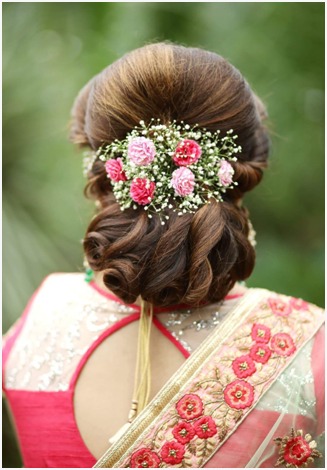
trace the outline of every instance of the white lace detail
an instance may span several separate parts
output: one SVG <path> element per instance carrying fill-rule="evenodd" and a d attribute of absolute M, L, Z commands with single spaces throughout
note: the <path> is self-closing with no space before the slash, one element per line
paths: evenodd
<path fill-rule="evenodd" d="M 36 298 L 22 330 L 10 353 L 6 366 L 5 384 L 8 389 L 19 389 L 35 391 L 63 391 L 68 390 L 70 382 L 82 357 L 92 345 L 107 329 L 118 321 L 135 312 L 132 308 L 105 297 L 85 283 L 83 274 L 54 274 L 47 278 Z M 311 353 L 313 340 L 311 340 L 290 365 L 279 377 L 257 405 L 257 409 L 276 411 L 280 413 L 298 413 L 315 419 L 315 397 L 311 363 Z M 230 300 L 195 309 L 179 310 L 158 314 L 157 318 L 171 333 L 174 338 L 190 353 L 200 345 L 210 330 L 223 322 L 228 312 L 240 301 L 236 299 Z M 293 392 L 292 401 L 288 400 Z"/>
<path fill-rule="evenodd" d="M 161 313 L 158 317 L 161 323 L 170 331 L 172 335 L 183 347 L 187 351 L 191 353 L 201 344 L 208 334 L 208 330 L 211 330 L 218 325 L 222 323 L 228 313 L 235 305 L 239 300 L 239 298 L 223 302 L 219 302 L 211 305 L 192 309 L 172 311 L 167 314 Z"/>
<path fill-rule="evenodd" d="M 47 278 L 35 299 L 24 326 L 10 354 L 6 365 L 5 384 L 8 389 L 20 389 L 38 391 L 63 391 L 68 390 L 70 382 L 82 357 L 103 332 L 118 321 L 136 311 L 132 308 L 110 299 L 99 293 L 84 281 L 84 274 L 53 274 Z M 210 330 L 219 324 L 238 299 L 223 303 L 221 302 L 206 307 L 158 314 L 157 318 L 163 324 L 188 352 L 192 352 L 205 338 Z"/>
<path fill-rule="evenodd" d="M 105 297 L 101 295 L 84 282 L 84 274 L 61 274 L 49 276 L 46 280 L 35 300 L 26 320 L 24 327 L 9 356 L 6 368 L 5 384 L 8 389 L 15 389 L 53 391 L 68 390 L 70 381 L 82 357 L 103 332 L 118 321 L 135 312 L 135 310 Z"/>
<path fill-rule="evenodd" d="M 311 359 L 311 355 L 314 339 L 312 339 L 302 349 L 294 360 L 276 380 L 270 389 L 261 399 L 255 407 L 260 410 L 271 410 L 280 413 L 289 413 L 300 414 L 316 420 L 316 414 L 315 409 L 316 403 L 314 387 L 314 380 L 312 372 Z"/>

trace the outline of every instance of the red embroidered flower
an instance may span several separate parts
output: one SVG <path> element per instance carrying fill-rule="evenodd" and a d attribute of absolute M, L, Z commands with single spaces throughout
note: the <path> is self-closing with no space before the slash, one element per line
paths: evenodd
<path fill-rule="evenodd" d="M 264 325 L 255 323 L 252 328 L 251 335 L 253 340 L 257 342 L 268 343 L 270 339 L 271 335 L 271 333 L 270 328 Z"/>
<path fill-rule="evenodd" d="M 244 355 L 235 359 L 232 364 L 232 367 L 236 376 L 240 378 L 245 378 L 252 375 L 256 370 L 255 364 L 249 355 Z"/>
<path fill-rule="evenodd" d="M 182 418 L 187 420 L 191 420 L 198 417 L 202 415 L 203 411 L 203 405 L 202 401 L 198 395 L 192 394 L 186 394 L 180 399 L 176 405 L 177 412 Z"/>
<path fill-rule="evenodd" d="M 159 465 L 161 460 L 157 453 L 156 453 L 150 450 L 152 449 L 146 448 L 141 448 L 132 454 L 130 467 L 133 468 L 158 468 Z"/>
<path fill-rule="evenodd" d="M 310 434 L 306 434 L 303 438 L 303 430 L 299 430 L 295 431 L 293 427 L 290 434 L 283 437 L 278 437 L 273 440 L 279 448 L 279 457 L 274 467 L 282 466 L 284 467 L 293 467 L 300 468 L 309 466 L 313 468 L 317 466 L 312 464 L 315 462 L 315 458 L 321 458 L 324 456 L 316 449 L 317 443 L 312 438 Z M 316 465 L 319 467 L 322 465 Z"/>
<path fill-rule="evenodd" d="M 173 158 L 174 163 L 180 166 L 187 166 L 197 162 L 201 155 L 202 151 L 200 145 L 196 141 L 189 139 L 183 139 L 177 146 Z"/>
<path fill-rule="evenodd" d="M 286 333 L 277 333 L 272 337 L 271 342 L 271 346 L 272 350 L 276 352 L 278 355 L 283 356 L 289 356 L 295 352 L 296 348 L 296 347 L 291 336 Z"/>
<path fill-rule="evenodd" d="M 123 170 L 123 162 L 121 158 L 116 158 L 118 159 L 109 159 L 105 164 L 105 168 L 108 175 L 112 181 L 117 182 L 122 181 L 126 181 L 127 179 L 125 172 Z"/>
<path fill-rule="evenodd" d="M 312 450 L 309 446 L 305 439 L 301 436 L 297 436 L 287 442 L 284 451 L 284 460 L 290 464 L 297 465 L 305 463 L 310 456 L 312 452 Z"/>
<path fill-rule="evenodd" d="M 217 428 L 215 423 L 211 416 L 203 416 L 195 421 L 193 424 L 195 432 L 198 436 L 200 438 L 205 439 L 214 436 L 217 432 Z"/>
<path fill-rule="evenodd" d="M 180 443 L 174 441 L 170 441 L 170 442 L 165 443 L 162 448 L 160 453 L 161 453 L 162 460 L 166 463 L 171 464 L 178 464 L 182 462 L 185 452 L 185 446 Z"/>
<path fill-rule="evenodd" d="M 287 303 L 282 300 L 278 298 L 269 298 L 268 300 L 268 304 L 275 315 L 282 316 L 288 316 L 292 311 L 292 309 L 289 303 Z"/>
<path fill-rule="evenodd" d="M 224 391 L 224 397 L 226 402 L 231 408 L 238 409 L 243 409 L 251 406 L 253 402 L 254 398 L 254 389 L 252 385 L 247 382 L 243 380 L 236 380 L 231 383 L 227 385 Z"/>
<path fill-rule="evenodd" d="M 308 310 L 309 304 L 305 301 L 301 299 L 295 298 L 294 297 L 290 299 L 290 303 L 291 307 L 297 310 L 304 310 L 304 311 Z"/>
<path fill-rule="evenodd" d="M 195 435 L 195 431 L 190 423 L 184 422 L 180 422 L 173 428 L 172 433 L 175 438 L 178 442 L 182 444 L 186 444 L 192 440 Z"/>
<path fill-rule="evenodd" d="M 130 191 L 130 195 L 133 200 L 134 201 L 141 205 L 146 205 L 150 203 L 153 197 L 155 190 L 155 183 L 147 179 L 139 178 L 135 178 L 131 184 Z"/>
<path fill-rule="evenodd" d="M 264 364 L 268 361 L 271 355 L 271 351 L 267 345 L 263 343 L 257 343 L 251 348 L 250 353 L 251 358 L 255 361 Z"/>

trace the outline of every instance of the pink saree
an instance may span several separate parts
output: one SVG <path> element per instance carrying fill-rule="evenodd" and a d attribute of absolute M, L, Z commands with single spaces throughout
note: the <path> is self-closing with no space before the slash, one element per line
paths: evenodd
<path fill-rule="evenodd" d="M 303 301 L 260 289 L 244 289 L 241 294 L 230 296 L 221 303 L 190 310 L 180 306 L 170 311 L 157 310 L 153 325 L 172 342 L 187 359 L 183 365 L 137 418 L 123 436 L 97 461 L 83 441 L 75 421 L 73 401 L 76 382 L 88 359 L 105 338 L 139 318 L 138 306 L 126 306 L 118 299 L 85 282 L 83 274 L 54 274 L 47 278 L 34 296 L 21 319 L 6 336 L 3 348 L 3 388 L 10 406 L 21 449 L 25 467 L 31 468 L 150 467 L 264 468 L 273 466 L 278 462 L 283 466 L 324 465 L 315 446 L 324 430 L 324 317 L 321 309 Z"/>
<path fill-rule="evenodd" d="M 279 295 L 260 289 L 250 289 L 221 326 L 216 328 L 191 356 L 135 421 L 124 435 L 97 463 L 96 467 L 183 468 L 270 467 L 277 465 L 292 467 L 311 466 L 317 458 L 322 457 L 312 436 L 317 437 L 322 431 L 324 409 L 322 401 L 323 386 L 322 381 L 323 375 L 322 330 L 323 316 L 320 309 L 301 300 Z M 310 348 L 316 391 L 310 390 L 313 381 L 312 377 L 304 379 L 303 374 L 308 367 L 307 359 Z"/>

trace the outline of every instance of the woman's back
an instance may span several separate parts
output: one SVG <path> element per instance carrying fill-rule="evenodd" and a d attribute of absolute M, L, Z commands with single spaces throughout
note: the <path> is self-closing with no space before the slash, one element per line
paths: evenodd
<path fill-rule="evenodd" d="M 243 202 L 244 196 L 260 182 L 268 162 L 269 138 L 264 122 L 267 114 L 264 106 L 239 71 L 219 55 L 199 49 L 167 44 L 153 44 L 130 52 L 91 79 L 78 96 L 72 110 L 71 141 L 89 150 L 83 169 L 87 180 L 85 194 L 96 201 L 96 210 L 83 239 L 84 257 L 97 279 L 86 284 L 82 274 L 55 274 L 47 278 L 19 324 L 5 344 L 5 388 L 15 419 L 26 466 L 76 467 L 91 466 L 110 444 L 110 449 L 97 465 L 113 467 L 211 467 L 272 466 L 278 459 L 277 444 L 282 452 L 277 464 L 308 464 L 319 455 L 309 437 L 303 439 L 300 430 L 318 437 L 320 433 L 323 395 L 321 342 L 323 317 L 320 309 L 303 301 L 261 289 L 245 289 L 238 284 L 250 276 L 255 264 L 255 233 Z"/>
<path fill-rule="evenodd" d="M 94 282 L 86 283 L 83 274 L 53 274 L 46 279 L 26 309 L 21 327 L 17 326 L 8 333 L 7 340 L 8 346 L 5 350 L 5 372 L 4 383 L 7 392 L 14 391 L 12 407 L 15 411 L 15 398 L 20 396 L 18 391 L 31 392 L 25 404 L 28 410 L 33 402 L 34 419 L 47 425 L 49 416 L 38 402 L 45 392 L 46 400 L 51 394 L 54 400 L 58 401 L 54 411 L 55 418 L 62 412 L 62 419 L 69 418 L 70 425 L 75 427 L 75 421 L 92 454 L 98 459 L 108 447 L 108 439 L 126 422 L 133 388 L 138 321 L 140 309 L 137 305 L 126 307 L 119 299 L 98 287 Z M 155 318 L 151 346 L 153 385 L 152 398 L 213 327 L 220 322 L 223 315 L 244 291 L 239 287 L 229 298 L 222 314 L 219 304 L 195 312 L 179 308 L 158 313 Z M 35 428 L 35 434 L 30 433 L 33 426 L 30 415 L 26 416 L 19 410 L 18 419 L 22 426 L 28 425 L 28 434 L 22 433 L 37 448 L 40 458 L 40 422 Z M 64 438 L 64 430 L 60 429 L 58 436 Z M 31 453 L 33 460 L 36 455 L 33 448 Z M 10 339 L 15 334 L 13 347 Z M 21 447 L 24 453 L 24 442 Z"/>
<path fill-rule="evenodd" d="M 140 307 L 136 305 L 127 306 L 93 282 L 85 282 L 83 274 L 53 274 L 46 279 L 27 307 L 21 323 L 8 334 L 4 352 L 4 385 L 14 417 L 21 445 L 25 467 L 74 467 L 93 466 L 109 446 L 108 440 L 126 422 L 133 385 L 137 331 Z M 237 285 L 223 302 L 191 310 L 179 305 L 171 309 L 162 309 L 155 314 L 151 343 L 152 399 L 189 356 L 216 327 L 218 329 L 248 291 L 243 287 Z M 313 384 L 319 379 L 319 366 L 312 370 L 311 354 L 314 343 L 311 342 L 296 362 L 292 386 L 296 391 L 291 402 L 298 402 L 293 411 L 305 415 L 312 430 L 317 422 L 316 397 Z M 280 379 L 263 403 L 256 408 L 263 411 L 291 407 L 287 397 L 277 399 L 273 394 L 285 395 L 286 377 Z M 240 454 L 238 463 L 243 460 Z"/>

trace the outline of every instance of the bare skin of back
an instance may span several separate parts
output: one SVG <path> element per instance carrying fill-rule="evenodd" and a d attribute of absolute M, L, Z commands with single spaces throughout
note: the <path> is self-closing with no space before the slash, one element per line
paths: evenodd
<path fill-rule="evenodd" d="M 136 354 L 138 330 L 138 322 L 133 322 L 112 334 L 102 342 L 92 354 L 83 368 L 76 385 L 74 397 L 74 406 L 76 422 L 81 435 L 88 449 L 98 460 L 109 447 L 108 439 L 116 433 L 127 421 L 127 417 L 130 409 L 133 390 L 136 359 Z M 156 327 L 152 326 L 151 337 L 151 394 L 150 399 L 152 399 L 185 360 L 182 354 Z"/>
<path fill-rule="evenodd" d="M 74 407 L 76 423 L 85 444 L 96 459 L 100 458 L 109 447 L 108 441 L 127 421 L 132 399 L 135 373 L 138 330 L 139 321 L 136 321 L 125 326 L 108 337 L 95 349 L 84 366 L 76 384 L 74 396 Z M 170 378 L 176 372 L 186 359 L 173 343 L 160 332 L 156 327 L 152 324 L 150 349 L 151 367 L 151 391 L 150 400 L 156 395 Z M 247 288 L 236 286 L 229 292 L 232 294 L 244 292 Z M 101 280 L 101 276 L 97 273 L 96 282 L 101 288 L 106 289 Z M 140 305 L 140 299 L 135 303 Z"/>

